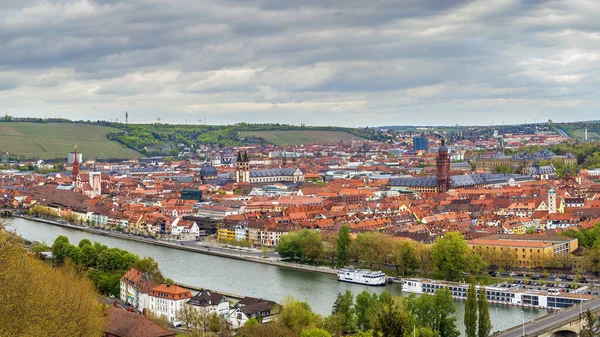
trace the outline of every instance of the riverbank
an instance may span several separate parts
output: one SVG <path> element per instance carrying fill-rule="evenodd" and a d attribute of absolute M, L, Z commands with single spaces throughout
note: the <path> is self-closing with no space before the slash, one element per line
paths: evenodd
<path fill-rule="evenodd" d="M 212 250 L 210 248 L 185 246 L 179 243 L 168 242 L 157 239 L 150 239 L 114 231 L 104 230 L 71 224 L 56 221 L 49 219 L 33 217 L 22 215 L 12 215 L 15 217 L 62 227 L 96 234 L 110 237 L 133 241 L 145 243 L 175 249 L 188 251 L 203 254 L 250 262 L 257 263 L 266 264 L 299 270 L 337 275 L 337 270 L 329 267 L 304 265 L 294 263 L 279 261 L 272 258 L 266 258 L 244 255 L 243 256 L 242 251 L 234 251 L 230 253 Z"/>

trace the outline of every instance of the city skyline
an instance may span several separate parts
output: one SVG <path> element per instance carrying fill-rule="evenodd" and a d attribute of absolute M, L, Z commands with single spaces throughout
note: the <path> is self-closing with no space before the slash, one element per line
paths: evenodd
<path fill-rule="evenodd" d="M 22 117 L 60 117 L 78 120 L 124 120 L 127 110 L 130 123 L 186 123 L 231 124 L 240 122 L 356 126 L 407 125 L 466 125 L 519 124 L 527 122 L 596 120 L 599 50 L 595 18 L 600 9 L 591 1 L 467 1 L 330 1 L 303 1 L 301 5 L 270 0 L 210 2 L 206 1 L 174 0 L 167 5 L 144 0 L 128 1 L 10 1 L 0 4 L 0 12 L 5 16 L 0 39 L 6 47 L 0 59 L 0 113 Z"/>

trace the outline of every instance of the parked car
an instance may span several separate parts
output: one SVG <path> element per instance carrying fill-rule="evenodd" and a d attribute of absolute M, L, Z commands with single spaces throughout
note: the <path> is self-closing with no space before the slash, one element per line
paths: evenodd
<path fill-rule="evenodd" d="M 109 297 L 112 299 L 115 299 L 116 298 L 115 295 L 111 294 L 110 295 Z"/>

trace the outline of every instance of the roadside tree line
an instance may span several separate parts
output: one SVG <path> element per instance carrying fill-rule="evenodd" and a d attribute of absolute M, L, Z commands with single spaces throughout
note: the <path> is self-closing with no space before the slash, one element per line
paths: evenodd
<path fill-rule="evenodd" d="M 324 235 L 314 230 L 305 229 L 281 236 L 279 244 L 276 250 L 283 259 L 298 260 L 302 263 L 309 263 L 326 262 L 334 266 L 341 267 L 349 264 L 364 267 L 381 269 L 387 267 L 394 268 L 398 276 L 404 276 L 408 272 L 414 272 L 418 269 L 425 275 L 434 272 L 443 278 L 450 279 L 456 279 L 463 272 L 474 274 L 482 272 L 488 265 L 481 256 L 472 254 L 461 234 L 452 232 L 446 234 L 431 245 L 420 244 L 408 239 L 396 238 L 374 231 L 358 233 L 353 239 L 348 226 L 342 226 L 337 235 Z"/>

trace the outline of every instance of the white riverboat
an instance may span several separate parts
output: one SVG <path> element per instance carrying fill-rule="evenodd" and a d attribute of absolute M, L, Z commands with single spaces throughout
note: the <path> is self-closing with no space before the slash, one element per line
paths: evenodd
<path fill-rule="evenodd" d="M 380 286 L 386 284 L 386 276 L 384 272 L 378 271 L 374 271 L 362 269 L 348 268 L 345 268 L 338 270 L 338 280 L 340 281 L 349 282 L 367 285 Z"/>
<path fill-rule="evenodd" d="M 587 294 L 562 292 L 555 289 L 543 290 L 525 289 L 521 289 L 514 286 L 485 286 L 488 300 L 491 303 L 556 310 L 575 305 L 579 305 L 583 302 L 594 298 L 594 296 Z M 437 289 L 444 288 L 450 289 L 453 298 L 459 300 L 466 300 L 469 284 L 433 280 L 417 278 L 405 278 L 401 280 L 403 292 L 418 294 L 433 294 Z M 476 285 L 477 291 L 482 286 Z"/>

